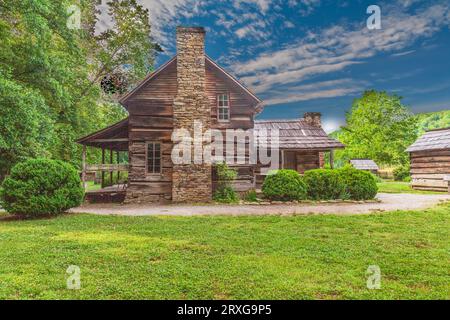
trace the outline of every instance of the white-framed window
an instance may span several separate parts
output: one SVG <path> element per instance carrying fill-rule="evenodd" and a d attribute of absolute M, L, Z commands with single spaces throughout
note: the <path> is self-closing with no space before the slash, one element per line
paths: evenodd
<path fill-rule="evenodd" d="M 230 119 L 230 105 L 229 96 L 226 92 L 222 94 L 218 94 L 217 97 L 217 103 L 218 117 L 218 121 L 223 122 L 228 122 Z"/>
<path fill-rule="evenodd" d="M 162 169 L 161 156 L 161 143 L 159 142 L 147 142 L 146 159 L 147 174 L 161 174 Z"/>

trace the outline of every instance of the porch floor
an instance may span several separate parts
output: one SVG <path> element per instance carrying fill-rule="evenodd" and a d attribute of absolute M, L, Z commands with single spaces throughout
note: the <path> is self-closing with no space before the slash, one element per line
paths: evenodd
<path fill-rule="evenodd" d="M 85 201 L 89 203 L 120 203 L 124 201 L 126 193 L 126 184 L 118 184 L 116 185 L 106 187 L 96 190 L 87 191 L 85 194 Z"/>

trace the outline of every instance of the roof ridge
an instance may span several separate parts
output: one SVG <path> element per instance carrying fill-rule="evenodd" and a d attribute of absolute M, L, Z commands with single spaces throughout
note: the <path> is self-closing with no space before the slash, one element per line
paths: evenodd
<path fill-rule="evenodd" d="M 266 120 L 255 120 L 255 123 L 260 122 L 260 123 L 267 122 L 295 122 L 304 121 L 304 118 L 300 118 L 298 119 L 276 119 L 268 120 L 270 119 Z"/>

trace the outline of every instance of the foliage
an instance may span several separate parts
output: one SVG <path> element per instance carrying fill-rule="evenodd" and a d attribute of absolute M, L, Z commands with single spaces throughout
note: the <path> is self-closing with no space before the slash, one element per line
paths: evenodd
<path fill-rule="evenodd" d="M 265 179 L 262 186 L 262 191 L 265 197 L 271 200 L 282 201 L 304 200 L 307 196 L 307 186 L 303 179 L 296 170 L 281 169 L 283 170 L 278 170 L 274 173 L 268 175 Z"/>
<path fill-rule="evenodd" d="M 43 98 L 34 90 L 28 89 L 9 79 L 0 71 L 0 173 L 0 181 L 2 181 L 4 176 L 8 173 L 14 163 L 24 160 L 28 157 L 45 156 L 47 152 L 53 132 L 53 120 L 46 116 L 49 110 Z"/>
<path fill-rule="evenodd" d="M 317 169 L 311 170 L 305 172 L 304 176 L 304 180 L 307 185 L 308 193 L 308 198 L 315 200 L 320 200 L 343 199 L 347 198 L 346 191 L 346 185 L 339 171 L 330 169 Z"/>
<path fill-rule="evenodd" d="M 2 205 L 9 213 L 30 216 L 36 216 L 52 214 L 53 215 L 61 213 L 70 208 L 80 205 L 83 199 L 84 193 L 78 173 L 71 165 L 58 160 L 38 159 L 32 159 L 19 163 L 12 168 L 11 173 L 3 182 L 2 187 L 1 199 Z"/>
<path fill-rule="evenodd" d="M 410 166 L 408 165 L 402 165 L 404 166 L 399 166 L 397 167 L 393 170 L 394 180 L 399 181 L 406 181 L 409 177 L 410 179 Z"/>
<path fill-rule="evenodd" d="M 213 200 L 217 202 L 224 203 L 236 203 L 240 200 L 237 194 L 234 189 L 230 186 L 221 186 L 216 189 L 213 196 Z"/>
<path fill-rule="evenodd" d="M 248 202 L 258 202 L 257 194 L 256 190 L 253 189 L 248 191 L 244 194 L 244 200 Z"/>
<path fill-rule="evenodd" d="M 349 198 L 355 200 L 367 200 L 375 198 L 378 191 L 377 182 L 372 173 L 366 171 L 360 170 L 355 169 L 349 166 L 347 166 L 336 170 L 338 170 L 346 186 L 346 192 Z"/>
<path fill-rule="evenodd" d="M 419 127 L 418 131 L 419 135 L 423 134 L 424 132 L 428 130 L 442 128 L 446 128 L 450 127 L 450 110 L 445 110 L 441 111 L 428 113 L 417 114 L 416 116 L 418 121 Z"/>
<path fill-rule="evenodd" d="M 352 158 L 366 158 L 373 159 L 376 163 L 384 165 L 398 165 L 407 163 L 409 159 L 405 149 L 417 139 L 417 120 L 410 111 L 410 110 L 401 103 L 401 98 L 395 95 L 390 95 L 385 92 L 370 91 L 366 91 L 361 98 L 355 99 L 352 106 L 351 111 L 347 113 L 346 120 L 347 124 L 338 135 L 338 139 L 347 146 L 345 149 L 336 152 L 336 160 L 345 162 Z"/>
<path fill-rule="evenodd" d="M 67 161 L 79 166 L 81 158 L 81 147 L 74 142 L 76 139 L 120 120 L 126 116 L 126 112 L 110 96 L 101 94 L 100 80 L 107 75 L 122 72 L 127 79 L 126 83 L 132 85 L 152 69 L 155 56 L 159 48 L 151 38 L 147 11 L 134 0 L 109 1 L 110 14 L 116 23 L 114 27 L 99 34 L 95 33 L 97 0 L 80 0 L 75 3 L 81 9 L 81 29 L 68 29 L 67 24 L 70 13 L 67 12 L 68 6 L 74 4 L 72 0 L 24 0 L 22 1 L 0 1 L 0 109 L 2 120 L 0 131 L 0 177 L 9 171 L 13 165 L 27 156 L 46 156 Z M 100 153 L 96 152 L 90 156 L 98 159 Z M 23 137 L 23 141 L 16 141 L 15 136 Z M 23 124 L 18 125 L 18 119 L 24 118 Z M 14 109 L 17 113 L 5 116 Z M 16 128 L 16 132 L 12 134 L 11 128 Z"/>
<path fill-rule="evenodd" d="M 237 194 L 231 185 L 232 181 L 237 178 L 237 173 L 235 169 L 230 169 L 226 163 L 219 163 L 215 165 L 215 169 L 217 174 L 218 183 L 217 187 L 213 196 L 213 200 L 224 203 L 234 203 L 238 202 L 239 198 Z"/>

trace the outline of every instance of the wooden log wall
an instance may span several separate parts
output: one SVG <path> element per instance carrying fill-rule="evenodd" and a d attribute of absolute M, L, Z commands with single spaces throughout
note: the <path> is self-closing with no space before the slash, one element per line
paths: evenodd
<path fill-rule="evenodd" d="M 412 185 L 414 189 L 422 190 L 441 191 L 445 192 L 448 191 L 448 182 L 443 180 L 445 175 L 450 173 L 450 150 L 439 150 L 437 151 L 428 151 L 412 152 L 410 156 Z"/>
<path fill-rule="evenodd" d="M 296 154 L 297 167 L 297 171 L 302 174 L 306 171 L 308 170 L 317 169 L 321 167 L 320 158 L 320 153 L 317 151 L 297 151 Z"/>
<path fill-rule="evenodd" d="M 154 78 L 142 87 L 127 103 L 129 114 L 129 158 L 130 164 L 127 202 L 146 202 L 167 201 L 171 200 L 173 167 L 171 159 L 172 142 L 171 137 L 173 130 L 173 101 L 177 93 L 177 82 L 176 59 Z M 230 128 L 250 129 L 254 127 L 253 117 L 255 112 L 254 106 L 235 87 L 226 77 L 220 74 L 215 67 L 207 63 L 206 70 L 206 92 L 211 104 L 212 128 L 224 130 Z M 162 142 L 162 175 L 151 175 L 146 172 L 146 142 L 157 141 Z M 252 188 L 254 184 L 253 165 L 235 165 L 239 175 L 234 185 L 238 191 L 245 191 Z M 230 97 L 230 121 L 226 123 L 217 122 L 217 97 L 218 93 L 228 93 Z M 213 188 L 217 187 L 217 179 L 213 174 Z"/>

